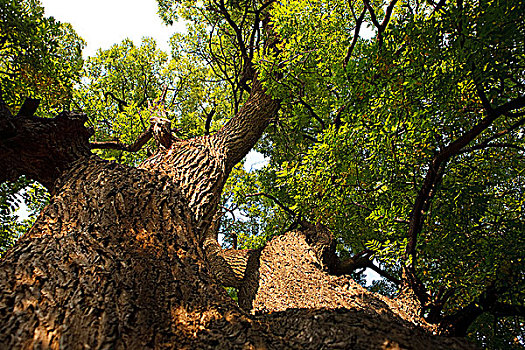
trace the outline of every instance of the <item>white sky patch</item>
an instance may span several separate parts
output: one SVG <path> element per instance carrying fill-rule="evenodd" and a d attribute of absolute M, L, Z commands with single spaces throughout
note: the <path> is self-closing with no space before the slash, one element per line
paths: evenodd
<path fill-rule="evenodd" d="M 269 159 L 264 157 L 262 153 L 252 150 L 247 154 L 244 166 L 245 171 L 249 172 L 253 170 L 257 170 L 262 168 L 263 167 L 268 164 L 269 160 Z"/>
<path fill-rule="evenodd" d="M 127 37 L 139 46 L 143 37 L 151 37 L 155 39 L 159 48 L 170 53 L 169 39 L 175 31 L 183 31 L 185 27 L 183 23 L 176 23 L 172 26 L 166 26 L 157 14 L 157 1 L 151 0 L 40 0 L 47 16 L 52 16 L 59 21 L 71 23 L 76 32 L 88 43 L 83 52 L 84 58 L 95 55 L 98 49 L 108 49 L 114 44 L 119 43 Z"/>
<path fill-rule="evenodd" d="M 373 282 L 374 281 L 384 279 L 379 274 L 369 268 L 368 267 L 365 271 L 365 279 L 367 283 L 367 286 L 371 286 Z"/>
<path fill-rule="evenodd" d="M 18 217 L 19 222 L 20 221 L 28 219 L 29 215 L 28 209 L 24 202 L 22 203 L 19 208 L 15 211 L 15 215 L 19 216 Z"/>
<path fill-rule="evenodd" d="M 364 22 L 360 30 L 359 35 L 362 38 L 368 40 L 372 39 L 376 34 L 376 28 L 371 25 L 365 23 Z"/>

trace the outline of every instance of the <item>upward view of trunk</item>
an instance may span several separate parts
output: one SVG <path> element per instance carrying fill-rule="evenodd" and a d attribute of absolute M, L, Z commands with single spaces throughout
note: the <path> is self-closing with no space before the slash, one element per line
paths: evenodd
<path fill-rule="evenodd" d="M 0 262 L 0 349 L 371 349 L 466 349 L 471 347 L 460 340 L 432 336 L 424 322 L 402 303 L 368 292 L 346 276 L 334 276 L 327 273 L 332 239 L 323 228 L 313 226 L 277 237 L 259 251 L 223 250 L 218 244 L 213 220 L 223 186 L 233 166 L 249 152 L 279 108 L 279 103 L 271 99 L 256 82 L 248 100 L 235 117 L 218 134 L 187 140 L 172 140 L 136 169 L 103 160 L 90 153 L 88 140 L 92 133 L 83 126 L 85 119 L 80 115 L 65 113 L 53 119 L 41 119 L 28 115 L 12 116 L 5 107 L 0 112 L 0 161 L 8 166 L 0 175 L 0 181 L 26 175 L 44 184 L 54 195 L 30 231 L 25 234 Z M 224 290 L 224 285 L 239 288 L 239 304 L 235 303 Z"/>

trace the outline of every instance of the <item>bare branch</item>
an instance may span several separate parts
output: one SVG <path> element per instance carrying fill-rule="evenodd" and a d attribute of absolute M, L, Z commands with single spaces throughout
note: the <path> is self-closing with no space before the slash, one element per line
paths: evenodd
<path fill-rule="evenodd" d="M 150 128 L 141 134 L 133 144 L 129 145 L 123 143 L 118 140 L 117 141 L 113 141 L 91 142 L 89 144 L 91 149 L 106 149 L 121 150 L 131 152 L 137 152 L 150 140 L 153 135 L 151 126 Z"/>
<path fill-rule="evenodd" d="M 205 128 L 205 135 L 209 135 L 210 131 L 210 130 L 212 119 L 215 113 L 216 113 L 216 109 L 215 108 L 211 108 L 213 109 L 208 113 L 207 113 L 206 117 Z"/>

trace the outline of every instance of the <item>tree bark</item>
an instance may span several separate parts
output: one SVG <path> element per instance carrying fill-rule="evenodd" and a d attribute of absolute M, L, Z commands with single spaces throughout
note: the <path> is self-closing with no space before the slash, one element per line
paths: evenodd
<path fill-rule="evenodd" d="M 232 167 L 251 149 L 280 106 L 255 83 L 248 101 L 238 114 L 217 134 L 189 140 L 176 140 L 162 148 L 137 169 L 102 160 L 89 153 L 89 130 L 82 127 L 82 119 L 68 114 L 49 120 L 12 116 L 5 111 L 0 113 L 0 156 L 8 166 L 1 175 L 3 179 L 24 174 L 44 183 L 54 194 L 32 229 L 24 235 L 0 262 L 0 349 L 174 349 L 342 349 L 399 348 L 468 349 L 469 345 L 458 339 L 433 337 L 424 323 L 394 301 L 367 292 L 346 276 L 335 277 L 327 273 L 331 239 L 315 226 L 276 237 L 261 251 L 222 250 L 215 239 L 217 223 L 213 221 L 221 191 Z M 224 284 L 239 287 L 240 307 L 225 293 Z"/>

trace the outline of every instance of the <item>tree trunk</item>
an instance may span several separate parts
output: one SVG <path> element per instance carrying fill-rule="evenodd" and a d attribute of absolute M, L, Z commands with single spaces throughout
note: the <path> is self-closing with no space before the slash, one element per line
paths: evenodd
<path fill-rule="evenodd" d="M 237 115 L 217 134 L 190 140 L 171 142 L 137 169 L 102 160 L 89 153 L 88 139 L 91 133 L 82 127 L 82 118 L 66 114 L 59 118 L 43 120 L 29 116 L 13 117 L 3 109 L 0 116 L 0 159 L 9 166 L 0 179 L 26 174 L 44 183 L 54 195 L 32 229 L 24 235 L 0 262 L 0 349 L 208 349 L 344 349 L 397 348 L 466 349 L 469 345 L 456 339 L 434 337 L 420 320 L 394 301 L 369 293 L 347 277 L 334 277 L 326 272 L 325 248 L 330 245 L 319 228 L 291 232 L 274 239 L 261 251 L 222 250 L 216 240 L 213 220 L 221 191 L 231 169 L 253 146 L 279 107 L 256 83 L 250 98 Z M 239 287 L 240 307 L 225 293 L 224 285 Z"/>

